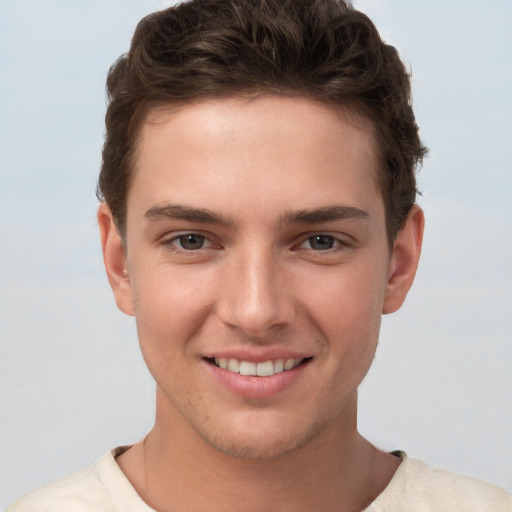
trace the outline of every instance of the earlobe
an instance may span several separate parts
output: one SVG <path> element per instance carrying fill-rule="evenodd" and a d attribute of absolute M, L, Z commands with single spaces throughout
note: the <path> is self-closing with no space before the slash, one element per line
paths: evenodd
<path fill-rule="evenodd" d="M 424 216 L 423 212 L 419 206 L 414 205 L 409 212 L 405 225 L 398 233 L 395 240 L 389 266 L 388 278 L 382 313 L 385 314 L 393 313 L 399 309 L 403 303 L 408 292 L 413 283 L 417 268 L 421 251 L 424 228 Z"/>
<path fill-rule="evenodd" d="M 97 216 L 100 234 L 104 263 L 109 282 L 113 292 L 118 308 L 127 315 L 134 315 L 134 311 L 130 280 L 127 268 L 127 262 L 126 251 L 122 239 L 117 230 L 110 208 L 104 202 L 99 206 Z"/>

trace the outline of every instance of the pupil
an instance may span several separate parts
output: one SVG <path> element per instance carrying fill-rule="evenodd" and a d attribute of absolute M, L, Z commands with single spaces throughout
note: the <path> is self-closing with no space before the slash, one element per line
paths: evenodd
<path fill-rule="evenodd" d="M 327 250 L 332 248 L 334 244 L 334 237 L 327 235 L 318 235 L 311 238 L 310 241 L 311 247 L 316 250 Z"/>
<path fill-rule="evenodd" d="M 185 235 L 180 238 L 180 244 L 184 249 L 189 250 L 196 250 L 201 248 L 204 242 L 204 236 L 194 234 Z"/>

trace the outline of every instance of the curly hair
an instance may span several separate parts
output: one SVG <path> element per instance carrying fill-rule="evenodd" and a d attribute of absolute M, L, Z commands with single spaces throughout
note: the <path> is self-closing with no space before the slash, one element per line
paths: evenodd
<path fill-rule="evenodd" d="M 107 80 L 108 106 L 106 116 L 106 133 L 97 196 L 109 205 L 120 233 L 124 237 L 126 226 L 126 199 L 133 176 L 133 164 L 138 133 L 150 110 L 167 104 L 192 102 L 201 99 L 250 94 L 269 93 L 303 96 L 327 105 L 352 107 L 372 122 L 376 135 L 380 165 L 378 180 L 385 206 L 387 238 L 391 244 L 403 225 L 417 194 L 415 172 L 428 150 L 421 143 L 411 103 L 410 75 L 394 47 L 383 42 L 375 26 L 366 15 L 356 10 L 346 0 L 191 0 L 147 16 L 138 23 L 128 53 L 120 57 L 110 69 Z"/>

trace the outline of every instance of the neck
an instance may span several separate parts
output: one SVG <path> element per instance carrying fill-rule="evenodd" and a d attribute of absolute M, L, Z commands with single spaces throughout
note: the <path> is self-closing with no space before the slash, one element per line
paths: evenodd
<path fill-rule="evenodd" d="M 209 512 L 242 510 L 253 512 L 273 510 L 301 512 L 315 510 L 344 512 L 362 510 L 384 489 L 399 464 L 399 460 L 376 449 L 358 434 L 356 421 L 357 397 L 355 392 L 348 400 L 339 416 L 309 443 L 286 455 L 270 459 L 254 459 L 234 457 L 222 453 L 202 439 L 181 416 L 167 407 L 158 406 L 155 426 L 144 441 L 127 452 L 124 462 L 118 459 L 119 464 L 143 499 L 158 512 L 180 512 L 184 510 L 202 510 Z"/>

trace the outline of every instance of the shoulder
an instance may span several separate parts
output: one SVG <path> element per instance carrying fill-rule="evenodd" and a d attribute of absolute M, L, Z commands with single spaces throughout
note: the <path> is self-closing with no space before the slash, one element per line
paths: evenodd
<path fill-rule="evenodd" d="M 108 500 L 108 495 L 97 476 L 93 465 L 36 490 L 31 492 L 17 501 L 9 507 L 7 512 L 58 512 L 71 511 L 78 512 L 94 510 L 104 510 L 99 505 Z"/>
<path fill-rule="evenodd" d="M 112 512 L 117 510 L 113 502 L 110 490 L 105 484 L 102 473 L 111 470 L 110 466 L 115 465 L 114 450 L 102 457 L 94 464 L 29 493 L 14 503 L 8 508 L 6 512 L 89 512 L 93 510 L 97 512 Z"/>
<path fill-rule="evenodd" d="M 463 503 L 467 511 L 475 510 L 476 511 L 491 510 L 495 512 L 512 512 L 512 498 L 507 492 L 491 483 L 438 468 L 431 467 L 423 462 L 416 459 L 409 459 L 406 473 L 408 490 L 420 500 L 424 501 L 429 499 L 439 503 L 444 502 L 446 510 L 459 510 Z"/>
<path fill-rule="evenodd" d="M 485 511 L 502 512 L 512 512 L 512 496 L 500 488 L 490 483 L 474 478 L 465 476 L 438 468 L 431 467 L 419 460 L 404 456 L 403 461 L 389 485 L 373 504 L 377 506 L 374 510 L 391 511 L 396 512 L 400 511 L 421 510 L 427 512 L 453 512 L 463 510 L 467 512 L 481 512 Z"/>

